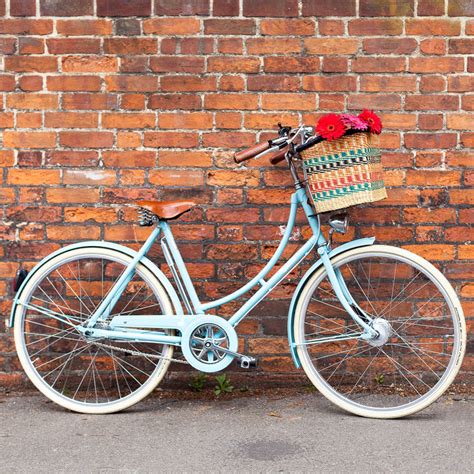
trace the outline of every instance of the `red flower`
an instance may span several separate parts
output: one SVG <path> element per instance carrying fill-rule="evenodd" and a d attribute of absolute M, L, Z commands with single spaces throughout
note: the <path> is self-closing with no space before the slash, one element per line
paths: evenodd
<path fill-rule="evenodd" d="M 343 136 L 346 130 L 346 128 L 340 117 L 336 114 L 328 114 L 321 117 L 318 122 L 316 128 L 317 131 L 320 136 L 328 140 L 331 140 L 339 138 Z"/>
<path fill-rule="evenodd" d="M 362 112 L 358 117 L 367 123 L 369 127 L 369 129 L 371 133 L 380 134 L 382 130 L 382 123 L 379 117 L 372 111 L 366 110 L 366 109 L 362 111 Z"/>

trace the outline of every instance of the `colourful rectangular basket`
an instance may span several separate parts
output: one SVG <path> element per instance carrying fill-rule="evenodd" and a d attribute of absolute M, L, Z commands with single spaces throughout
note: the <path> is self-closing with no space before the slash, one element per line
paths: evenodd
<path fill-rule="evenodd" d="M 387 197 L 386 189 L 384 184 L 378 135 L 363 132 L 347 135 L 332 141 L 325 140 L 302 152 L 303 166 L 309 190 L 317 212 L 326 212 L 344 208 L 355 205 L 381 200 Z"/>

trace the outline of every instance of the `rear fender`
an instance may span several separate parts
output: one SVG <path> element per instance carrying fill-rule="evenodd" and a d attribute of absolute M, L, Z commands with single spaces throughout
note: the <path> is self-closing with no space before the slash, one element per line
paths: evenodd
<path fill-rule="evenodd" d="M 317 260 L 307 271 L 300 281 L 294 293 L 290 304 L 288 316 L 288 337 L 291 354 L 296 367 L 300 369 L 301 365 L 294 343 L 294 326 L 295 310 L 302 290 L 306 283 L 310 278 L 323 264 L 321 260 Z M 355 248 L 372 245 L 375 241 L 375 237 L 368 238 L 363 238 L 348 242 L 335 248 L 329 253 L 329 257 L 332 258 L 340 254 Z"/>
<path fill-rule="evenodd" d="M 86 241 L 64 247 L 48 255 L 35 266 L 28 274 L 16 293 L 12 306 L 9 323 L 9 327 L 13 327 L 15 314 L 18 303 L 20 301 L 24 288 L 39 269 L 47 262 L 59 255 L 71 250 L 89 247 L 100 248 L 114 250 L 133 258 L 138 252 L 125 246 L 110 242 L 102 241 Z M 175 314 L 180 315 L 184 314 L 183 309 L 177 294 L 167 277 L 163 273 L 154 263 L 144 256 L 139 262 L 152 272 L 163 286 L 171 299 Z"/>

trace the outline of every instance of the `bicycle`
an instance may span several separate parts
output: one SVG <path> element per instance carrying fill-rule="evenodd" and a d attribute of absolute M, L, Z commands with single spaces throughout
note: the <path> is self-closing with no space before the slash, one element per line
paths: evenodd
<path fill-rule="evenodd" d="M 315 249 L 318 257 L 300 281 L 293 295 L 288 316 L 288 336 L 291 355 L 297 368 L 302 367 L 316 388 L 340 408 L 358 415 L 376 418 L 396 418 L 414 413 L 433 403 L 450 385 L 460 368 L 466 344 L 466 331 L 462 308 L 454 290 L 442 273 L 430 263 L 409 251 L 385 245 L 375 245 L 373 237 L 353 240 L 338 246 L 331 245 L 334 232 L 344 233 L 348 225 L 346 216 L 336 215 L 329 218 L 329 238 L 322 236 L 320 219 L 307 195 L 305 180 L 300 179 L 297 167 L 298 153 L 320 141 L 309 126 L 295 129 L 281 126 L 278 137 L 236 154 L 237 163 L 270 154 L 272 164 L 286 159 L 294 184 L 286 230 L 274 254 L 258 274 L 239 289 L 214 301 L 201 303 L 174 239 L 169 223 L 191 209 L 195 203 L 185 201 L 165 202 L 138 201 L 140 225 L 154 227 L 138 252 L 116 243 L 89 241 L 67 246 L 46 257 L 29 272 L 19 274 L 10 321 L 21 366 L 35 386 L 52 401 L 72 411 L 95 414 L 111 413 L 125 409 L 143 399 L 160 383 L 172 361 L 188 364 L 200 371 L 208 373 L 221 371 L 236 359 L 244 369 L 256 366 L 256 358 L 238 352 L 237 324 Z M 268 275 L 282 255 L 292 234 L 298 207 L 302 207 L 313 234 L 272 276 Z M 178 291 L 166 276 L 146 255 L 158 238 Z M 229 319 L 208 313 L 213 310 L 244 295 L 256 286 L 260 286 Z M 173 349 L 181 348 L 182 358 L 173 358 Z"/>

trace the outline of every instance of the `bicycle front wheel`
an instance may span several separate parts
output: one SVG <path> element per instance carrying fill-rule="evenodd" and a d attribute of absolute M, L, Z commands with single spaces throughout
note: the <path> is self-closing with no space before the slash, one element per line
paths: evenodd
<path fill-rule="evenodd" d="M 349 251 L 332 259 L 334 268 L 340 271 L 353 299 L 372 319 L 379 336 L 370 340 L 360 339 L 361 329 L 342 307 L 333 290 L 324 267 L 319 268 L 310 278 L 302 290 L 296 307 L 294 329 L 297 352 L 304 370 L 317 389 L 339 407 L 358 415 L 375 418 L 397 418 L 417 412 L 435 401 L 451 384 L 461 365 L 466 343 L 466 331 L 462 308 L 453 288 L 439 270 L 422 258 L 408 251 L 390 246 L 375 245 Z"/>
<path fill-rule="evenodd" d="M 16 348 L 21 363 L 26 373 L 35 386 L 52 401 L 68 409 L 83 413 L 102 414 L 120 411 L 138 402 L 151 392 L 162 379 L 169 365 L 173 352 L 173 346 L 106 339 L 88 339 L 74 327 L 88 320 L 132 260 L 130 256 L 111 249 L 89 247 L 66 251 L 46 262 L 37 270 L 25 286 L 16 310 L 14 331 Z M 173 307 L 165 290 L 152 272 L 144 265 L 139 263 L 134 274 L 113 310 L 113 314 L 132 315 L 173 314 Z"/>

